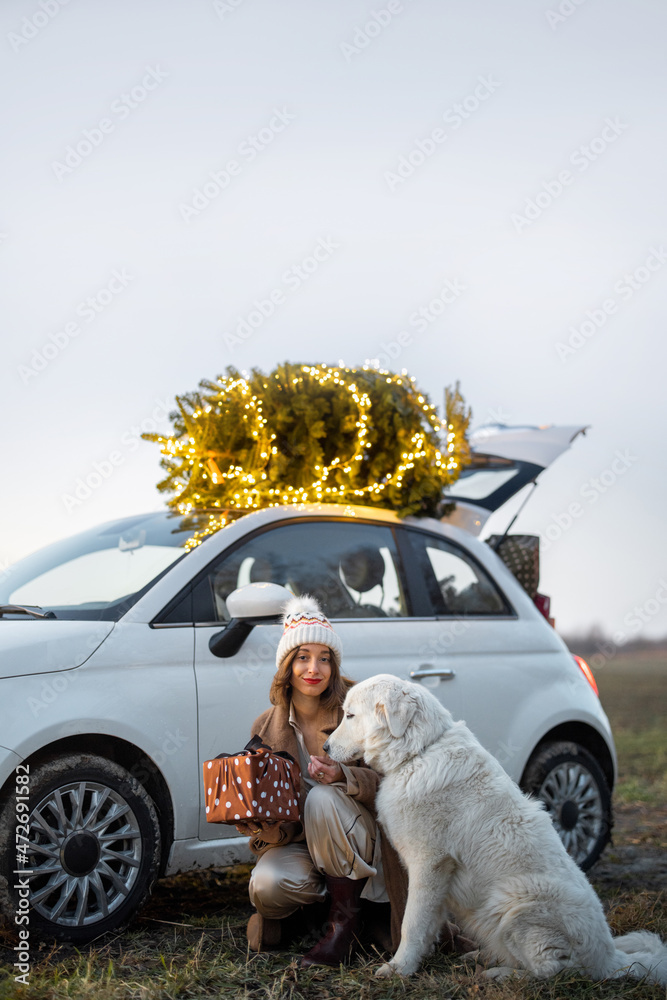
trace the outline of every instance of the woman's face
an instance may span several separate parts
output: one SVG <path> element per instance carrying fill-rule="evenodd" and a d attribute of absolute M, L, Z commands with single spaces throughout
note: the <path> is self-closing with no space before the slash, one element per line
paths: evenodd
<path fill-rule="evenodd" d="M 294 690 L 305 696 L 317 697 L 326 690 L 332 670 L 330 649 L 324 644 L 309 643 L 299 647 L 291 666 L 291 683 Z"/>

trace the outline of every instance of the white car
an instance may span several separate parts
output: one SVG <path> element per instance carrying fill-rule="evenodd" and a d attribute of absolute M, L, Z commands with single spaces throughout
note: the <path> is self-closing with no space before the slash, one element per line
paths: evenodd
<path fill-rule="evenodd" d="M 477 442 L 475 462 L 457 484 L 457 509 L 445 520 L 400 518 L 376 508 L 320 505 L 269 508 L 243 516 L 188 550 L 184 543 L 209 519 L 206 513 L 184 516 L 166 512 L 121 519 L 47 547 L 10 568 L 0 586 L 0 902 L 10 921 L 21 903 L 14 872 L 27 869 L 30 888 L 30 926 L 81 943 L 124 923 L 140 906 L 157 876 L 248 860 L 246 841 L 231 827 L 207 824 L 203 810 L 202 761 L 245 746 L 253 719 L 267 707 L 280 629 L 275 615 L 288 590 L 317 596 L 344 643 L 344 672 L 357 681 L 383 671 L 422 682 L 471 728 L 517 782 L 543 799 L 569 851 L 584 868 L 590 867 L 609 840 L 612 820 L 610 798 L 616 771 L 613 739 L 587 666 L 575 658 L 492 548 L 474 536 L 499 496 L 531 480 L 544 468 L 520 439 L 540 432 L 513 431 L 482 447 L 496 456 L 485 462 Z M 512 448 L 519 459 L 501 454 L 508 434 Z"/>

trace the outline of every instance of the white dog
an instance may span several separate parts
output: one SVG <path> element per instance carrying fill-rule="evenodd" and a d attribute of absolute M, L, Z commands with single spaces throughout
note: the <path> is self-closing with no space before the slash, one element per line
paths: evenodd
<path fill-rule="evenodd" d="M 462 722 L 456 722 L 435 697 L 418 685 L 380 674 L 354 686 L 345 699 L 343 720 L 323 749 L 339 763 L 361 757 L 383 776 L 377 798 L 378 817 L 409 873 L 409 889 L 399 948 L 391 961 L 378 969 L 377 975 L 413 974 L 434 942 L 444 921 L 451 915 L 466 936 L 479 942 L 482 959 L 500 964 L 485 974 L 496 979 L 520 969 L 542 979 L 566 969 L 578 970 L 596 979 L 627 975 L 667 984 L 667 947 L 653 934 L 642 930 L 613 939 L 598 898 L 583 873 L 566 852 L 541 802 L 526 797 Z"/>

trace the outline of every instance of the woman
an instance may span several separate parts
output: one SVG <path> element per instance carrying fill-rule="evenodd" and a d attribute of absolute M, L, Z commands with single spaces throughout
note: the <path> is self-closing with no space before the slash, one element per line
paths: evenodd
<path fill-rule="evenodd" d="M 340 674 L 342 643 L 313 597 L 304 596 L 291 599 L 285 607 L 284 630 L 277 650 L 277 672 L 270 691 L 272 706 L 255 720 L 251 730 L 274 750 L 289 751 L 301 767 L 300 823 L 239 823 L 238 830 L 251 836 L 250 847 L 259 858 L 250 878 L 249 895 L 257 911 L 248 923 L 248 942 L 253 951 L 279 944 L 280 920 L 306 904 L 324 901 L 329 894 L 331 903 L 327 934 L 301 959 L 302 967 L 318 964 L 337 966 L 346 959 L 358 927 L 361 895 L 377 902 L 388 901 L 381 869 L 379 842 L 373 807 L 379 776 L 367 767 L 337 764 L 324 755 L 322 745 L 341 720 L 343 699 L 352 682 Z"/>

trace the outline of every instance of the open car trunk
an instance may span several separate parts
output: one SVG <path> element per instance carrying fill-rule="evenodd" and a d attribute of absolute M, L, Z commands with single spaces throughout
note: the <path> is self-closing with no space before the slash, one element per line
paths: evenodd
<path fill-rule="evenodd" d="M 528 484 L 535 482 L 540 474 L 567 449 L 578 435 L 585 433 L 586 426 L 509 427 L 504 425 L 487 425 L 470 435 L 471 461 L 445 495 L 445 499 L 455 501 L 454 511 L 442 518 L 478 536 L 489 517 Z M 538 592 L 539 578 L 539 536 L 507 534 L 490 536 L 487 541 L 522 585 L 544 617 L 553 625 L 549 597 Z"/>
<path fill-rule="evenodd" d="M 444 499 L 456 502 L 455 509 L 442 519 L 465 529 L 478 536 L 489 517 L 528 484 L 536 481 L 539 475 L 554 462 L 557 457 L 567 450 L 578 435 L 585 433 L 587 426 L 551 426 L 536 427 L 522 426 L 512 427 L 500 424 L 485 425 L 473 432 L 469 439 L 471 450 L 471 462 L 461 473 L 458 480 L 446 491 Z"/>

